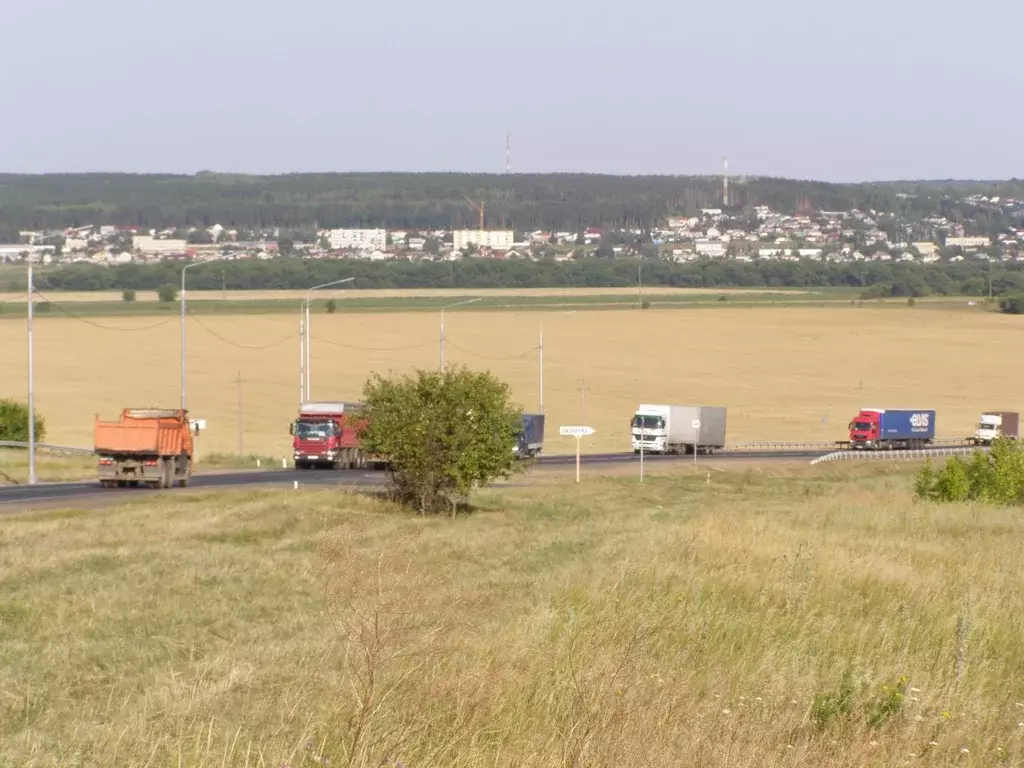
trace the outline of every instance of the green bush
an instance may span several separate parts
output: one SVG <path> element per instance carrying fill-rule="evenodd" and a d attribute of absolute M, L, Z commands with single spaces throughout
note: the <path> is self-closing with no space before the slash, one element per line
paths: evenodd
<path fill-rule="evenodd" d="M 158 290 L 158 298 L 161 303 L 172 303 L 177 299 L 178 291 L 174 285 L 170 284 L 163 284 Z"/>
<path fill-rule="evenodd" d="M 999 302 L 999 308 L 1002 313 L 1015 315 L 1024 314 L 1024 295 L 1018 294 L 1002 297 Z"/>
<path fill-rule="evenodd" d="M 930 461 L 919 473 L 915 482 L 915 494 L 917 498 L 945 502 L 968 501 L 977 500 L 1000 504 L 1013 505 L 1024 505 L 1024 448 L 1017 441 L 1007 438 L 997 438 L 993 443 L 989 452 L 976 451 L 969 461 L 953 456 L 940 471 L 936 472 Z"/>
<path fill-rule="evenodd" d="M 509 402 L 509 386 L 488 373 L 472 372 L 463 367 L 442 372 L 420 370 L 397 379 L 374 374 L 364 386 L 365 424 L 361 431 L 363 449 L 380 457 L 390 465 L 392 493 L 396 501 L 423 514 L 450 510 L 453 515 L 459 506 L 467 501 L 472 487 L 524 470 L 526 463 L 514 459 L 515 436 L 521 425 L 521 411 Z"/>
<path fill-rule="evenodd" d="M 329 299 L 326 303 L 326 311 L 328 314 L 332 314 L 336 312 L 337 307 L 335 299 Z"/>
<path fill-rule="evenodd" d="M 11 399 L 0 399 L 0 441 L 27 442 L 29 438 L 28 431 L 28 409 L 26 405 Z M 36 412 L 35 417 L 35 439 L 40 442 L 44 439 L 46 432 L 45 420 Z"/>
<path fill-rule="evenodd" d="M 133 289 L 125 289 L 122 293 L 122 301 L 127 303 L 136 302 L 136 291 Z"/>

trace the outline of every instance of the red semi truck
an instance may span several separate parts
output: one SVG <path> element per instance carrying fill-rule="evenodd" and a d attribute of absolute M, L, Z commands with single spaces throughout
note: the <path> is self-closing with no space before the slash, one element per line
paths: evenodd
<path fill-rule="evenodd" d="M 338 402 L 308 402 L 300 405 L 298 419 L 290 425 L 290 432 L 293 437 L 293 460 L 296 469 L 308 469 L 316 467 L 339 469 L 360 469 L 378 466 L 375 458 L 365 453 L 360 446 L 358 431 L 365 420 L 360 417 L 364 407 L 361 403 L 336 401 Z"/>

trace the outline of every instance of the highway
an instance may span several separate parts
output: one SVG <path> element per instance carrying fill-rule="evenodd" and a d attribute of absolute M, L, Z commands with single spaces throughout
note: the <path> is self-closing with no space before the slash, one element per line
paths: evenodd
<path fill-rule="evenodd" d="M 78 501 L 99 506 L 140 498 L 144 495 L 154 493 L 181 492 L 193 489 L 207 491 L 245 488 L 293 486 L 296 481 L 303 487 L 312 486 L 322 487 L 335 486 L 365 487 L 382 486 L 386 481 L 386 472 L 361 470 L 317 470 L 265 469 L 193 475 L 188 489 L 157 490 L 146 488 L 102 489 L 96 481 L 59 482 L 0 487 L 0 513 L 9 513 L 25 507 L 52 508 L 63 506 L 79 506 Z M 741 459 L 765 461 L 780 460 L 809 460 L 823 455 L 823 451 L 730 451 L 708 456 L 698 456 L 698 463 L 710 461 L 718 462 Z M 639 464 L 639 456 L 629 453 L 585 454 L 581 456 L 581 466 Z M 541 467 L 574 466 L 576 456 L 572 455 L 543 456 L 538 462 Z M 691 463 L 693 456 L 673 456 L 647 455 L 644 461 L 656 464 L 667 462 Z"/>

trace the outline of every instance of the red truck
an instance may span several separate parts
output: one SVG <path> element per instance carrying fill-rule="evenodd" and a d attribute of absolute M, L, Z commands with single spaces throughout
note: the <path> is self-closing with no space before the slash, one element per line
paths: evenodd
<path fill-rule="evenodd" d="M 364 408 L 361 403 L 349 402 L 308 402 L 300 405 L 298 418 L 290 426 L 290 433 L 293 437 L 293 460 L 296 469 L 308 469 L 316 467 L 339 469 L 363 469 L 376 464 L 373 457 L 366 454 L 360 446 L 358 430 L 366 420 L 359 418 Z"/>

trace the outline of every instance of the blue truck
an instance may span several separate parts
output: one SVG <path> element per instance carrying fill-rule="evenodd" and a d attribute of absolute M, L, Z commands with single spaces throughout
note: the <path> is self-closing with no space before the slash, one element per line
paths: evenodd
<path fill-rule="evenodd" d="M 863 408 L 849 424 L 850 447 L 854 449 L 878 450 L 883 449 L 906 449 L 919 448 L 932 444 L 935 437 L 936 414 L 934 410 L 921 409 L 917 410 Z"/>
<path fill-rule="evenodd" d="M 545 418 L 543 414 L 524 414 L 522 416 L 522 426 L 516 437 L 516 441 L 513 451 L 518 459 L 525 459 L 541 455 L 543 447 Z"/>

